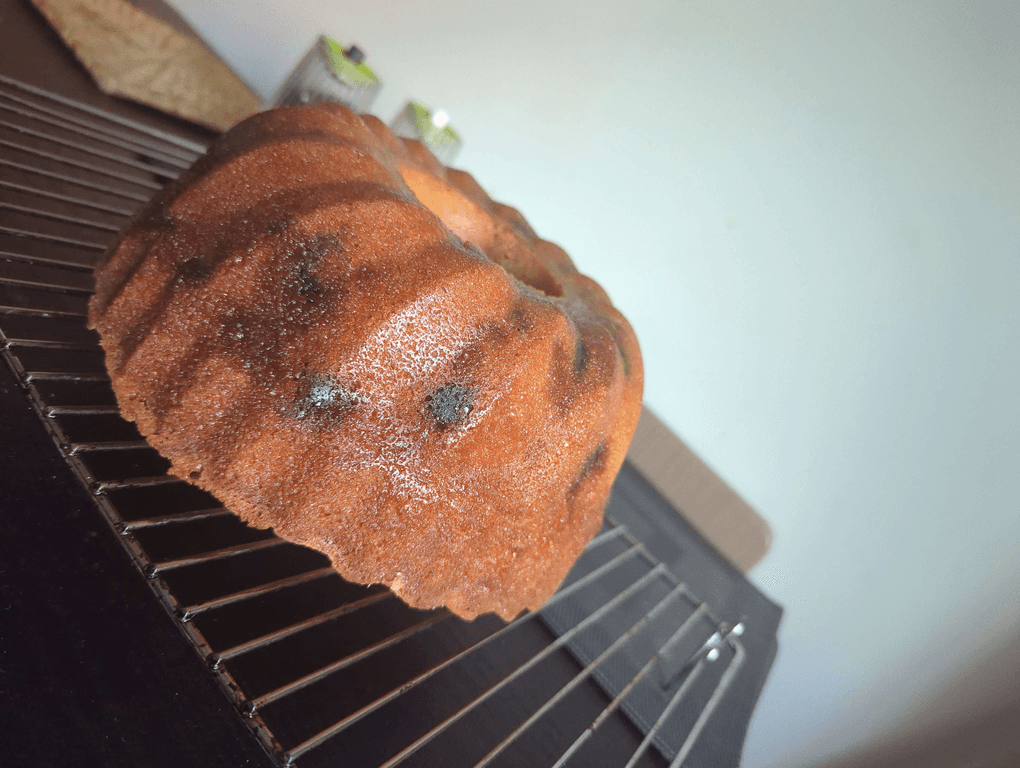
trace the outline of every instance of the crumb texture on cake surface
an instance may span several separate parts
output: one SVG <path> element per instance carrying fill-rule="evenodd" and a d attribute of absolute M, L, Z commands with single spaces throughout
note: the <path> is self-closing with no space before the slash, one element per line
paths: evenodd
<path fill-rule="evenodd" d="M 537 237 L 517 210 L 491 201 L 468 174 L 444 168 L 420 145 L 395 138 L 380 122 L 331 104 L 264 112 L 239 124 L 143 210 L 99 269 L 88 318 L 100 334 L 121 410 L 173 464 L 173 473 L 210 491 L 243 519 L 326 553 L 342 576 L 355 582 L 387 584 L 413 607 L 446 606 L 466 619 L 492 610 L 506 619 L 539 606 L 551 595 L 595 531 L 639 416 L 642 385 L 641 357 L 633 331 L 595 282 L 580 274 L 562 249 Z"/>

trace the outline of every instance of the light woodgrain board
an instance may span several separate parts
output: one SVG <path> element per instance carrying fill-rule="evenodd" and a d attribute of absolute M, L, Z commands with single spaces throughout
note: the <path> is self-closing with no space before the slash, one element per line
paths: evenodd
<path fill-rule="evenodd" d="M 647 480 L 682 513 L 693 526 L 734 565 L 745 573 L 766 555 L 771 545 L 772 533 L 766 521 L 734 491 L 649 410 L 644 408 L 627 457 Z"/>
<path fill-rule="evenodd" d="M 136 8 L 124 0 L 31 0 L 50 23 L 105 92 L 137 101 L 177 116 L 224 131 L 260 108 L 260 100 L 231 69 L 200 43 Z"/>

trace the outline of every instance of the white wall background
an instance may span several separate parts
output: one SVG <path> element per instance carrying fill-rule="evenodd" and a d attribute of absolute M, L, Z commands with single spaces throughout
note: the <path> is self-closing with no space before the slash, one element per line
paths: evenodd
<path fill-rule="evenodd" d="M 793 766 L 850 748 L 893 726 L 966 659 L 991 651 L 1000 635 L 1020 633 L 1020 513 L 1020 98 L 1020 4 L 1009 2 L 738 2 L 734 0 L 572 2 L 568 0 L 331 2 L 324 0 L 258 0 L 235 4 L 173 0 L 184 15 L 259 93 L 268 97 L 320 31 L 360 45 L 386 85 L 373 110 L 388 122 L 410 96 L 447 109 L 467 142 L 459 160 L 495 197 L 519 207 L 543 236 L 565 245 L 581 269 L 601 282 L 638 330 L 647 369 L 646 403 L 769 520 L 775 531 L 774 550 L 751 577 L 786 608 L 778 659 L 751 726 L 744 766 Z"/>

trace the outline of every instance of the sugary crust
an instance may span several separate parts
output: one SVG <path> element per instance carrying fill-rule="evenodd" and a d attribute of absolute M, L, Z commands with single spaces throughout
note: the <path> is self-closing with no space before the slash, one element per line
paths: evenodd
<path fill-rule="evenodd" d="M 330 104 L 265 112 L 238 125 L 143 211 L 99 270 L 88 319 L 99 330 L 120 409 L 173 464 L 173 473 L 212 492 L 243 519 L 325 552 L 346 580 L 384 584 L 416 608 L 444 605 L 466 619 L 491 610 L 508 619 L 526 608 L 536 609 L 551 595 L 595 531 L 640 414 L 642 363 L 633 331 L 595 282 L 579 274 L 563 250 L 537 238 L 518 211 L 491 201 L 468 174 L 442 168 L 422 146 L 397 139 L 378 121 Z"/>

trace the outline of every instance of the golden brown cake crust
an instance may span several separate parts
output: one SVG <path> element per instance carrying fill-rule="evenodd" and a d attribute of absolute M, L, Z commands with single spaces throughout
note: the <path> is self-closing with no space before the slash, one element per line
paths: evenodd
<path fill-rule="evenodd" d="M 563 250 L 538 238 L 517 211 L 491 201 L 468 174 L 442 168 L 422 146 L 397 139 L 378 121 L 333 104 L 264 112 L 239 124 L 142 212 L 100 268 L 88 318 L 100 332 L 120 409 L 173 464 L 171 472 L 210 491 L 248 522 L 323 551 L 348 581 L 387 584 L 413 607 L 447 606 L 463 618 L 494 610 L 506 619 L 539 606 L 551 595 L 595 531 L 638 419 L 642 387 L 641 359 L 633 331 L 595 282 L 579 274 Z"/>

